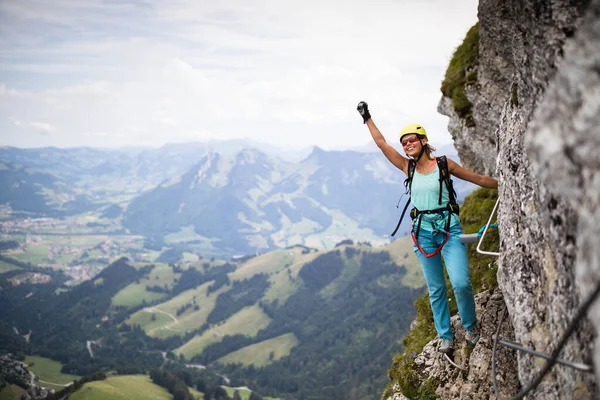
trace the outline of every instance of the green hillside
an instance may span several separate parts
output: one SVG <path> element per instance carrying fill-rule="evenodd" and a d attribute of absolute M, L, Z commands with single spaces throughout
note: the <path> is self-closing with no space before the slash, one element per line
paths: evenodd
<path fill-rule="evenodd" d="M 175 273 L 171 267 L 166 264 L 156 264 L 150 273 L 142 278 L 139 283 L 134 283 L 124 288 L 113 297 L 112 304 L 116 306 L 122 306 L 131 307 L 142 304 L 144 302 L 149 303 L 162 298 L 167 297 L 167 294 L 154 291 L 147 290 L 147 288 L 152 286 L 164 288 L 172 288 L 174 280 L 178 278 L 180 274 Z"/>
<path fill-rule="evenodd" d="M 247 366 L 262 367 L 273 363 L 290 354 L 291 350 L 298 345 L 298 341 L 294 334 L 290 333 L 284 335 L 248 346 L 233 352 L 215 361 L 221 364 L 241 364 Z"/>
<path fill-rule="evenodd" d="M 225 336 L 242 335 L 252 337 L 256 336 L 259 330 L 266 328 L 269 324 L 271 319 L 265 314 L 259 306 L 255 305 L 243 309 L 229 318 L 223 323 L 219 325 L 213 326 L 202 334 L 195 336 L 173 352 L 177 355 L 183 355 L 187 360 L 201 353 L 209 345 L 222 341 Z"/>
<path fill-rule="evenodd" d="M 149 377 L 145 375 L 138 375 L 134 376 L 120 376 L 110 377 L 104 380 L 85 383 L 81 388 L 69 397 L 70 400 L 172 400 L 173 396 L 165 389 L 153 383 Z"/>
<path fill-rule="evenodd" d="M 8 384 L 3 387 L 0 384 L 0 400 L 20 400 L 22 396 L 26 394 L 25 390 L 18 386 L 13 384 Z"/>
<path fill-rule="evenodd" d="M 409 238 L 401 238 L 385 246 L 377 247 L 345 241 L 333 249 L 318 251 L 300 245 L 230 262 L 195 260 L 186 263 L 158 264 L 131 263 L 124 258 L 108 267 L 96 278 L 65 290 L 53 280 L 43 285 L 24 284 L 12 287 L 6 280 L 0 282 L 6 294 L 0 308 L 0 318 L 13 320 L 20 331 L 34 330 L 32 344 L 38 352 L 63 361 L 62 372 L 85 376 L 99 370 L 134 368 L 141 373 L 157 367 L 179 368 L 184 364 L 201 364 L 235 382 L 235 386 L 249 386 L 262 395 L 293 399 L 311 396 L 315 399 L 342 399 L 350 390 L 362 399 L 376 399 L 385 385 L 388 356 L 402 350 L 401 338 L 416 315 L 412 304 L 423 291 L 422 278 Z M 87 390 L 99 396 L 116 389 L 95 382 L 90 384 L 104 388 Z M 32 307 L 43 311 L 42 320 L 37 320 L 28 310 Z M 30 292 L 34 294 L 25 303 L 21 300 Z"/>

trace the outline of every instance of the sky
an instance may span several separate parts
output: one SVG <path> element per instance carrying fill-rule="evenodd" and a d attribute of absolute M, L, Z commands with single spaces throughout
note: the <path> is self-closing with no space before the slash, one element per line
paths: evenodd
<path fill-rule="evenodd" d="M 437 105 L 441 97 L 440 84 L 453 53 L 477 18 L 477 0 L 209 0 L 0 0 L 0 146 L 35 147 L 76 147 L 160 146 L 166 143 L 246 138 L 290 149 L 317 146 L 325 149 L 348 148 L 370 144 L 371 137 L 355 107 L 360 100 L 368 102 L 373 119 L 389 142 L 397 142 L 399 129 L 407 123 L 422 123 L 434 145 L 452 143 L 447 128 L 448 118 L 437 113 Z"/>

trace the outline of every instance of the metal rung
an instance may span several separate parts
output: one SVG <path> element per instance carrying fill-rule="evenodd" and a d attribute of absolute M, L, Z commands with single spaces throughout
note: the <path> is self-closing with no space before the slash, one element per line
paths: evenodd
<path fill-rule="evenodd" d="M 461 243 L 467 244 L 470 243 L 477 243 L 479 238 L 479 237 L 478 233 L 473 233 L 471 234 L 462 234 L 460 235 L 460 239 Z"/>
<path fill-rule="evenodd" d="M 498 206 L 500 198 L 498 196 L 498 198 L 493 209 L 486 225 L 480 239 L 476 249 L 478 253 L 482 254 L 495 256 L 499 256 L 501 254 L 498 252 L 494 252 L 484 251 L 480 249 L 481 245 L 489 227 Z"/>
<path fill-rule="evenodd" d="M 551 356 L 534 350 L 523 346 L 521 344 L 503 340 L 499 340 L 498 343 L 533 355 L 547 360 L 551 360 L 552 358 Z M 592 367 L 585 364 L 572 362 L 560 359 L 556 359 L 556 362 L 563 365 L 586 372 L 592 372 Z"/>

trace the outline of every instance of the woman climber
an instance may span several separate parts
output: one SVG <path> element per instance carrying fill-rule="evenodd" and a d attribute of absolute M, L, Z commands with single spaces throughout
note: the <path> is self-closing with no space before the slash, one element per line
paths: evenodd
<path fill-rule="evenodd" d="M 407 175 L 406 186 L 411 195 L 410 201 L 413 206 L 410 213 L 413 223 L 412 234 L 415 252 L 423 270 L 427 285 L 436 329 L 439 339 L 439 352 L 451 354 L 454 349 L 449 309 L 441 256 L 443 256 L 458 305 L 458 309 L 462 324 L 465 329 L 465 338 L 468 346 L 474 346 L 479 339 L 473 291 L 470 280 L 466 247 L 460 240 L 463 229 L 458 218 L 458 209 L 450 175 L 487 188 L 498 188 L 498 181 L 491 177 L 477 174 L 462 167 L 446 157 L 433 157 L 434 148 L 429 144 L 425 129 L 419 124 L 406 125 L 400 132 L 400 141 L 407 158 L 403 156 L 387 142 L 373 121 L 369 112 L 367 103 L 360 102 L 357 108 L 369 130 L 374 141 L 389 161 Z"/>

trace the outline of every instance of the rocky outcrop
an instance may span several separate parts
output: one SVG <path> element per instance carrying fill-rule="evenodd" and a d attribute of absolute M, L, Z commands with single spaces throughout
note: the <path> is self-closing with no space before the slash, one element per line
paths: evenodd
<path fill-rule="evenodd" d="M 488 291 L 480 293 L 475 298 L 477 313 L 480 317 L 479 324 L 481 338 L 477 345 L 472 349 L 466 346 L 464 339 L 464 330 L 461 326 L 459 316 L 455 315 L 451 319 L 455 340 L 454 365 L 437 351 L 438 339 L 434 339 L 426 345 L 421 353 L 417 355 L 411 368 L 417 373 L 418 382 L 422 383 L 433 378 L 439 383 L 435 392 L 438 399 L 443 400 L 465 399 L 480 400 L 496 399 L 492 391 L 493 383 L 491 378 L 493 345 L 496 329 L 500 324 L 500 339 L 514 341 L 513 328 L 509 320 L 501 321 L 503 311 L 505 307 L 502 294 L 497 289 L 493 294 Z M 495 362 L 497 374 L 498 389 L 503 396 L 515 395 L 519 387 L 515 351 L 506 347 L 498 347 Z M 393 394 L 386 400 L 404 400 L 408 398 L 403 395 L 399 384 L 395 383 L 393 387 Z"/>
<path fill-rule="evenodd" d="M 36 377 L 32 372 L 28 370 L 26 365 L 22 362 L 17 360 L 11 353 L 0 356 L 0 383 L 16 385 L 26 390 L 26 392 L 22 398 L 27 400 L 30 399 L 37 399 L 46 398 L 53 390 L 38 386 L 36 383 Z"/>
<path fill-rule="evenodd" d="M 574 210 L 575 224 L 574 232 L 576 239 L 575 267 L 576 285 L 586 299 L 600 281 L 600 251 L 597 246 L 600 230 L 600 163 L 597 151 L 600 147 L 600 1 L 594 0 L 585 12 L 584 19 L 573 40 L 565 46 L 563 59 L 557 73 L 550 82 L 545 94 L 535 111 L 525 143 L 527 151 L 531 155 L 533 172 L 540 180 L 546 196 L 559 196 Z M 596 301 L 589 314 L 596 333 L 600 332 L 600 301 Z M 600 372 L 600 343 L 597 338 L 593 357 L 588 353 L 588 358 L 596 361 L 596 370 Z M 556 214 L 552 219 L 565 218 Z M 597 372 L 598 383 L 600 376 Z"/>
<path fill-rule="evenodd" d="M 480 34 L 477 82 L 464 90 L 472 105 L 474 126 L 468 127 L 452 110 L 447 98 L 441 100 L 439 111 L 451 117 L 450 128 L 462 161 L 480 173 L 491 173 L 499 178 L 499 220 L 501 237 L 498 280 L 514 331 L 515 341 L 544 353 L 551 353 L 585 297 L 600 279 L 600 248 L 594 245 L 598 240 L 600 213 L 600 162 L 595 152 L 600 144 L 600 1 L 536 0 L 481 0 L 479 6 Z M 541 399 L 584 399 L 599 397 L 596 375 L 556 365 L 528 398 Z M 600 300 L 584 319 L 561 353 L 561 358 L 588 364 L 600 359 L 600 346 L 594 346 L 594 338 L 600 328 Z M 523 386 L 535 378 L 544 361 L 519 351 L 517 355 L 519 380 Z"/>

